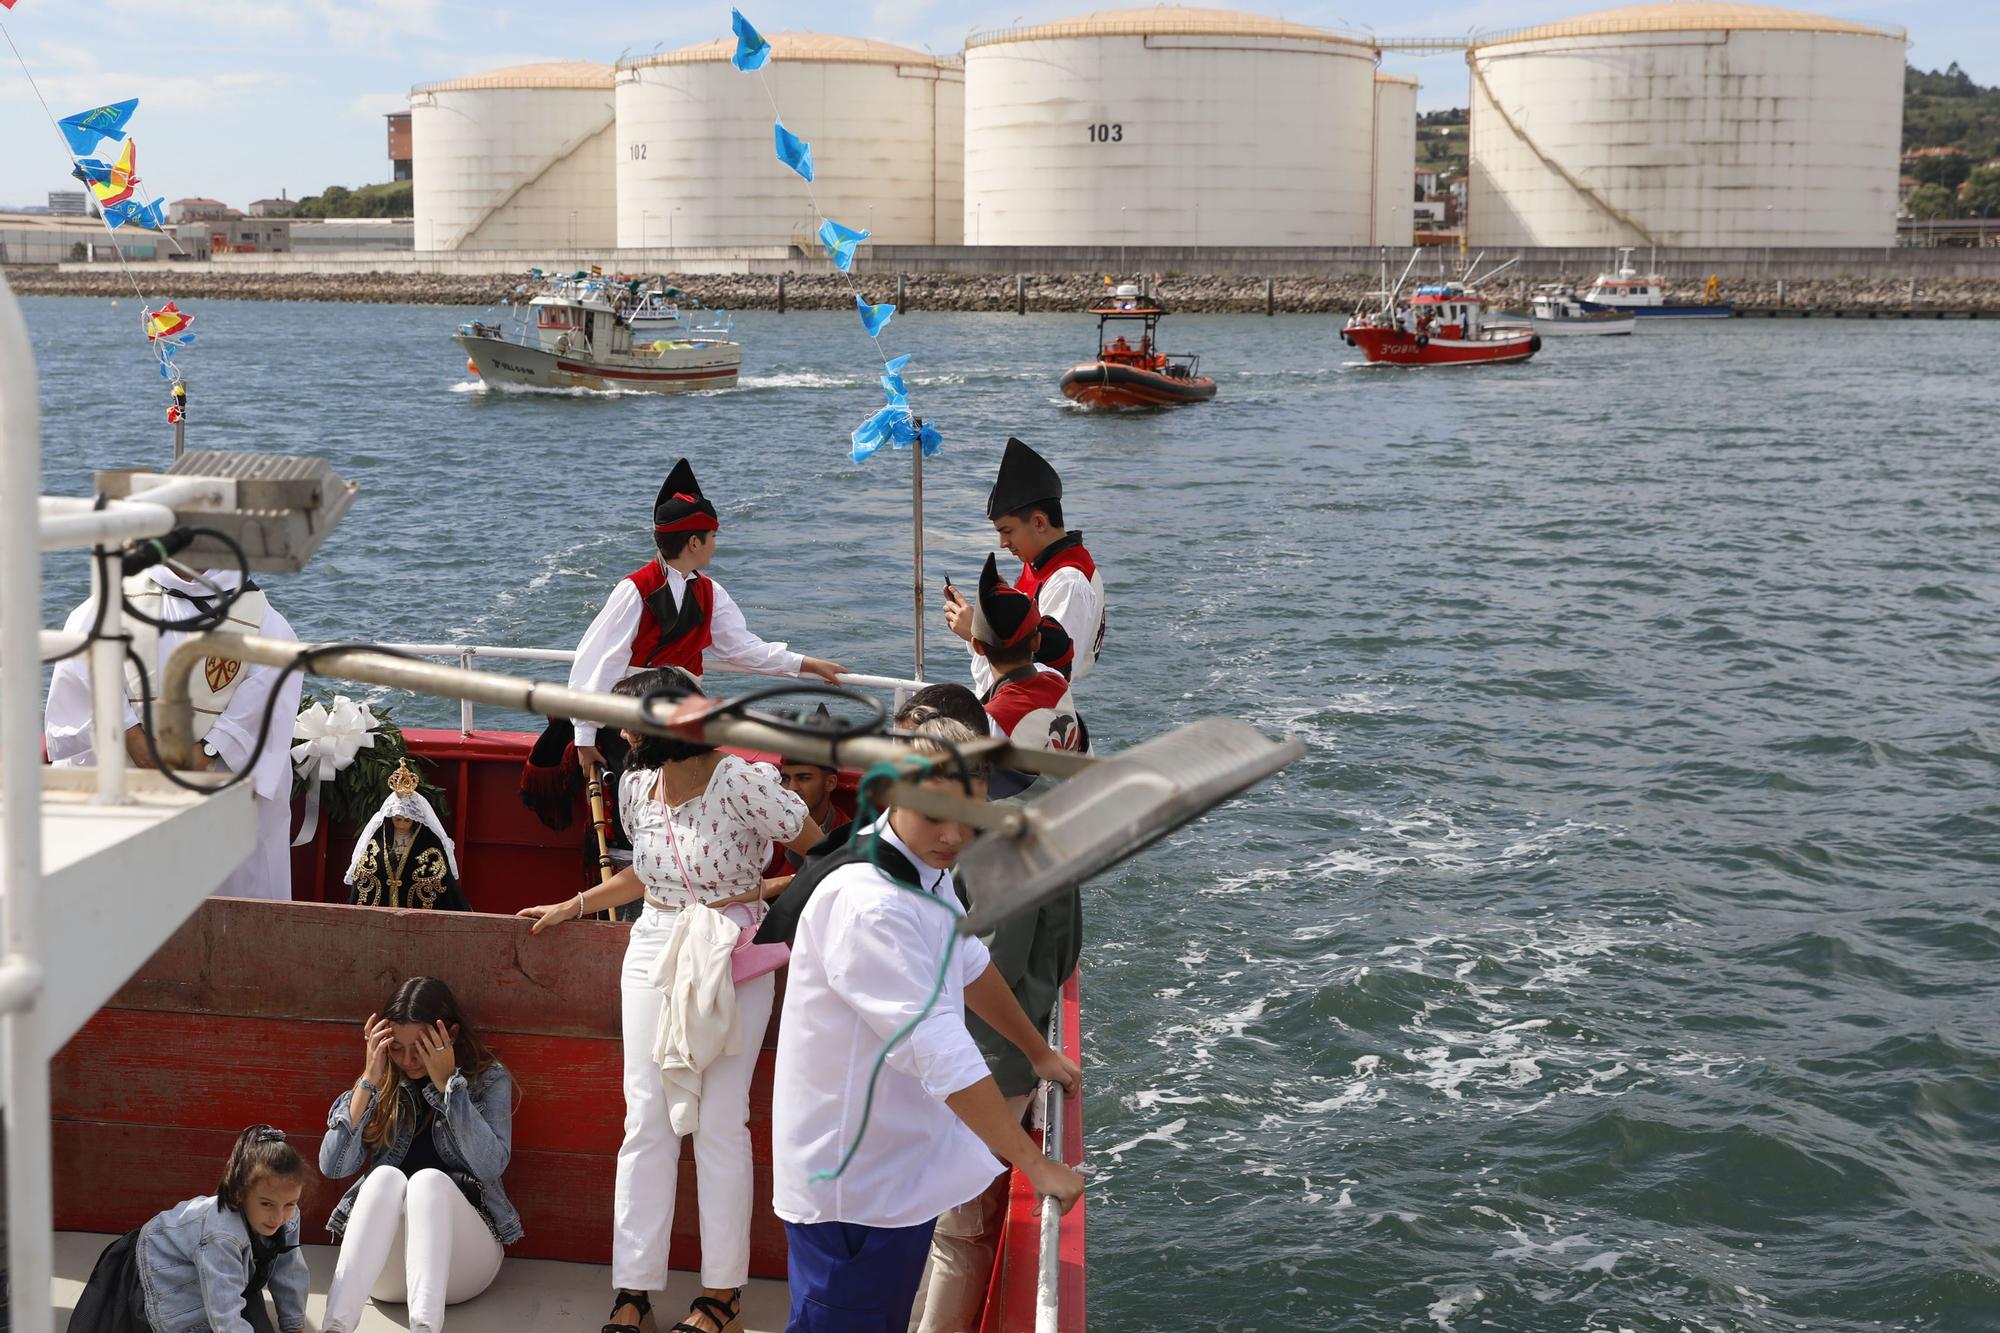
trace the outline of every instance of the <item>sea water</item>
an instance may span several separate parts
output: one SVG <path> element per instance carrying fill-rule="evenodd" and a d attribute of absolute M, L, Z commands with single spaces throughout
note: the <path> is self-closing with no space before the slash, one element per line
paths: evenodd
<path fill-rule="evenodd" d="M 1086 415 L 1059 399 L 1059 373 L 1094 344 L 1088 317 L 905 313 L 888 330 L 892 351 L 912 351 L 912 402 L 947 438 L 925 471 L 931 676 L 964 678 L 963 656 L 936 613 L 939 580 L 970 589 L 992 540 L 982 502 L 1008 434 L 1048 454 L 1110 588 L 1106 651 L 1078 698 L 1106 749 L 1209 714 L 1236 715 L 1309 746 L 1292 770 L 1089 886 L 1085 960 L 1091 1322 L 1100 1329 L 1963 1330 L 2000 1327 L 2000 906 L 2000 475 L 1994 461 L 2000 326 L 1956 323 L 1650 323 L 1631 338 L 1556 341 L 1526 366 L 1425 371 L 1361 367 L 1329 318 L 1170 316 L 1163 345 L 1201 353 L 1218 399 L 1158 414 Z M 363 492 L 305 575 L 263 580 L 302 636 L 571 646 L 616 579 L 646 559 L 650 500 L 675 457 L 689 455 L 724 521 L 716 573 L 761 634 L 866 671 L 905 674 L 912 663 L 908 455 L 849 463 L 846 436 L 882 399 L 852 314 L 743 314 L 741 386 L 685 398 L 493 392 L 468 375 L 448 333 L 468 312 L 442 308 L 195 302 L 190 444 L 322 454 Z M 166 463 L 172 438 L 132 301 L 26 300 L 42 377 L 48 490 L 87 494 L 91 467 Z M 51 621 L 85 592 L 83 560 L 49 562 Z M 451 724 L 455 705 L 372 693 L 406 723 Z M 482 711 L 481 725 L 527 729 L 530 719 Z"/>

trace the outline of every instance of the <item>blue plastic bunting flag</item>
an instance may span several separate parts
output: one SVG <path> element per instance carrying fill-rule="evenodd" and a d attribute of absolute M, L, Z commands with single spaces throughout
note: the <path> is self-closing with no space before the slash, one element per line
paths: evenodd
<path fill-rule="evenodd" d="M 62 119 L 59 124 L 73 154 L 80 156 L 92 152 L 103 139 L 123 140 L 125 127 L 138 107 L 138 99 L 134 98 L 94 108 Z"/>
<path fill-rule="evenodd" d="M 112 164 L 95 157 L 85 157 L 78 160 L 73 167 L 71 174 L 77 180 L 86 184 L 110 182 L 114 168 Z"/>
<path fill-rule="evenodd" d="M 927 458 L 938 456 L 942 450 L 943 437 L 941 431 L 933 424 L 926 422 L 919 431 L 919 440 L 922 456 Z"/>
<path fill-rule="evenodd" d="M 851 269 L 858 244 L 872 235 L 871 231 L 851 229 L 831 219 L 824 219 L 818 231 L 818 237 L 838 270 L 845 272 Z"/>
<path fill-rule="evenodd" d="M 871 338 L 878 338 L 895 314 L 896 308 L 893 304 L 882 304 L 872 305 L 866 302 L 857 294 L 854 298 L 864 329 Z"/>
<path fill-rule="evenodd" d="M 908 409 L 885 405 L 867 418 L 851 435 L 852 446 L 851 459 L 855 462 L 865 461 L 890 440 L 892 424 L 898 417 L 907 420 Z"/>
<path fill-rule="evenodd" d="M 751 72 L 758 70 L 768 62 L 772 50 L 771 45 L 739 11 L 732 7 L 732 29 L 738 41 L 730 62 L 740 71 Z"/>
<path fill-rule="evenodd" d="M 813 164 L 810 144 L 789 131 L 780 120 L 773 123 L 777 158 L 808 182 L 813 181 Z"/>
<path fill-rule="evenodd" d="M 164 230 L 165 224 L 164 216 L 165 202 L 163 196 L 148 203 L 128 199 L 122 202 L 105 206 L 102 211 L 103 219 L 107 227 L 114 231 L 120 227 L 129 224 L 152 230 Z"/>
<path fill-rule="evenodd" d="M 887 372 L 879 378 L 885 393 L 886 400 L 891 406 L 908 407 L 907 388 L 901 375 L 893 372 Z"/>
<path fill-rule="evenodd" d="M 899 374 L 913 359 L 914 353 L 904 353 L 886 362 L 884 368 L 886 373 L 893 374 Z"/>

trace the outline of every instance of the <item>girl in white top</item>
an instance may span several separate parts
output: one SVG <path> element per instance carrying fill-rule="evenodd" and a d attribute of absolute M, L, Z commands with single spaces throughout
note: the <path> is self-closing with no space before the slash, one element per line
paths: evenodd
<path fill-rule="evenodd" d="M 620 811 L 634 851 L 633 865 L 604 883 L 564 902 L 525 909 L 519 915 L 536 919 L 533 932 L 644 897 L 647 906 L 631 932 L 621 976 L 626 1128 L 616 1165 L 612 1277 L 618 1294 L 605 1333 L 653 1333 L 649 1293 L 666 1287 L 680 1153 L 653 1044 L 665 996 L 649 980 L 650 969 L 673 932 L 678 911 L 699 902 L 716 907 L 749 903 L 761 918 L 763 899 L 787 882 L 762 877 L 773 841 L 802 853 L 822 836 L 800 798 L 782 788 L 777 770 L 705 746 L 625 733 L 633 751 L 619 791 Z M 677 1329 L 686 1333 L 737 1333 L 740 1328 L 740 1289 L 748 1278 L 750 1222 L 754 1196 L 747 1093 L 773 1005 L 774 977 L 768 973 L 737 985 L 737 1054 L 720 1056 L 705 1068 L 694 1152 L 698 1177 L 703 1291 Z M 619 682 L 616 692 L 642 695 L 671 681 L 699 695 L 691 675 L 664 667 Z"/>

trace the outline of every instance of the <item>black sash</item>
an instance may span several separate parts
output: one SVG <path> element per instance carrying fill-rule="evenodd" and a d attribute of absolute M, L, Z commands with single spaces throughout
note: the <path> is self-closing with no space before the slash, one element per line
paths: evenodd
<path fill-rule="evenodd" d="M 755 937 L 756 944 L 793 943 L 801 914 L 822 881 L 835 870 L 858 863 L 870 863 L 867 853 L 868 834 L 858 844 L 847 841 L 848 829 L 844 827 L 827 836 L 808 853 L 806 863 L 770 907 Z M 893 878 L 920 885 L 924 882 L 913 865 L 899 850 L 883 839 L 876 845 L 873 863 Z"/>

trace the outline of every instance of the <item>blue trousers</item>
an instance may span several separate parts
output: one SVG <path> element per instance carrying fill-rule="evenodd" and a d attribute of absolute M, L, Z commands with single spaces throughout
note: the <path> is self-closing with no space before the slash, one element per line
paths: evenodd
<path fill-rule="evenodd" d="M 786 1225 L 791 1303 L 787 1333 L 905 1333 L 931 1243 L 935 1220 L 904 1228 L 881 1228 L 842 1222 Z"/>

